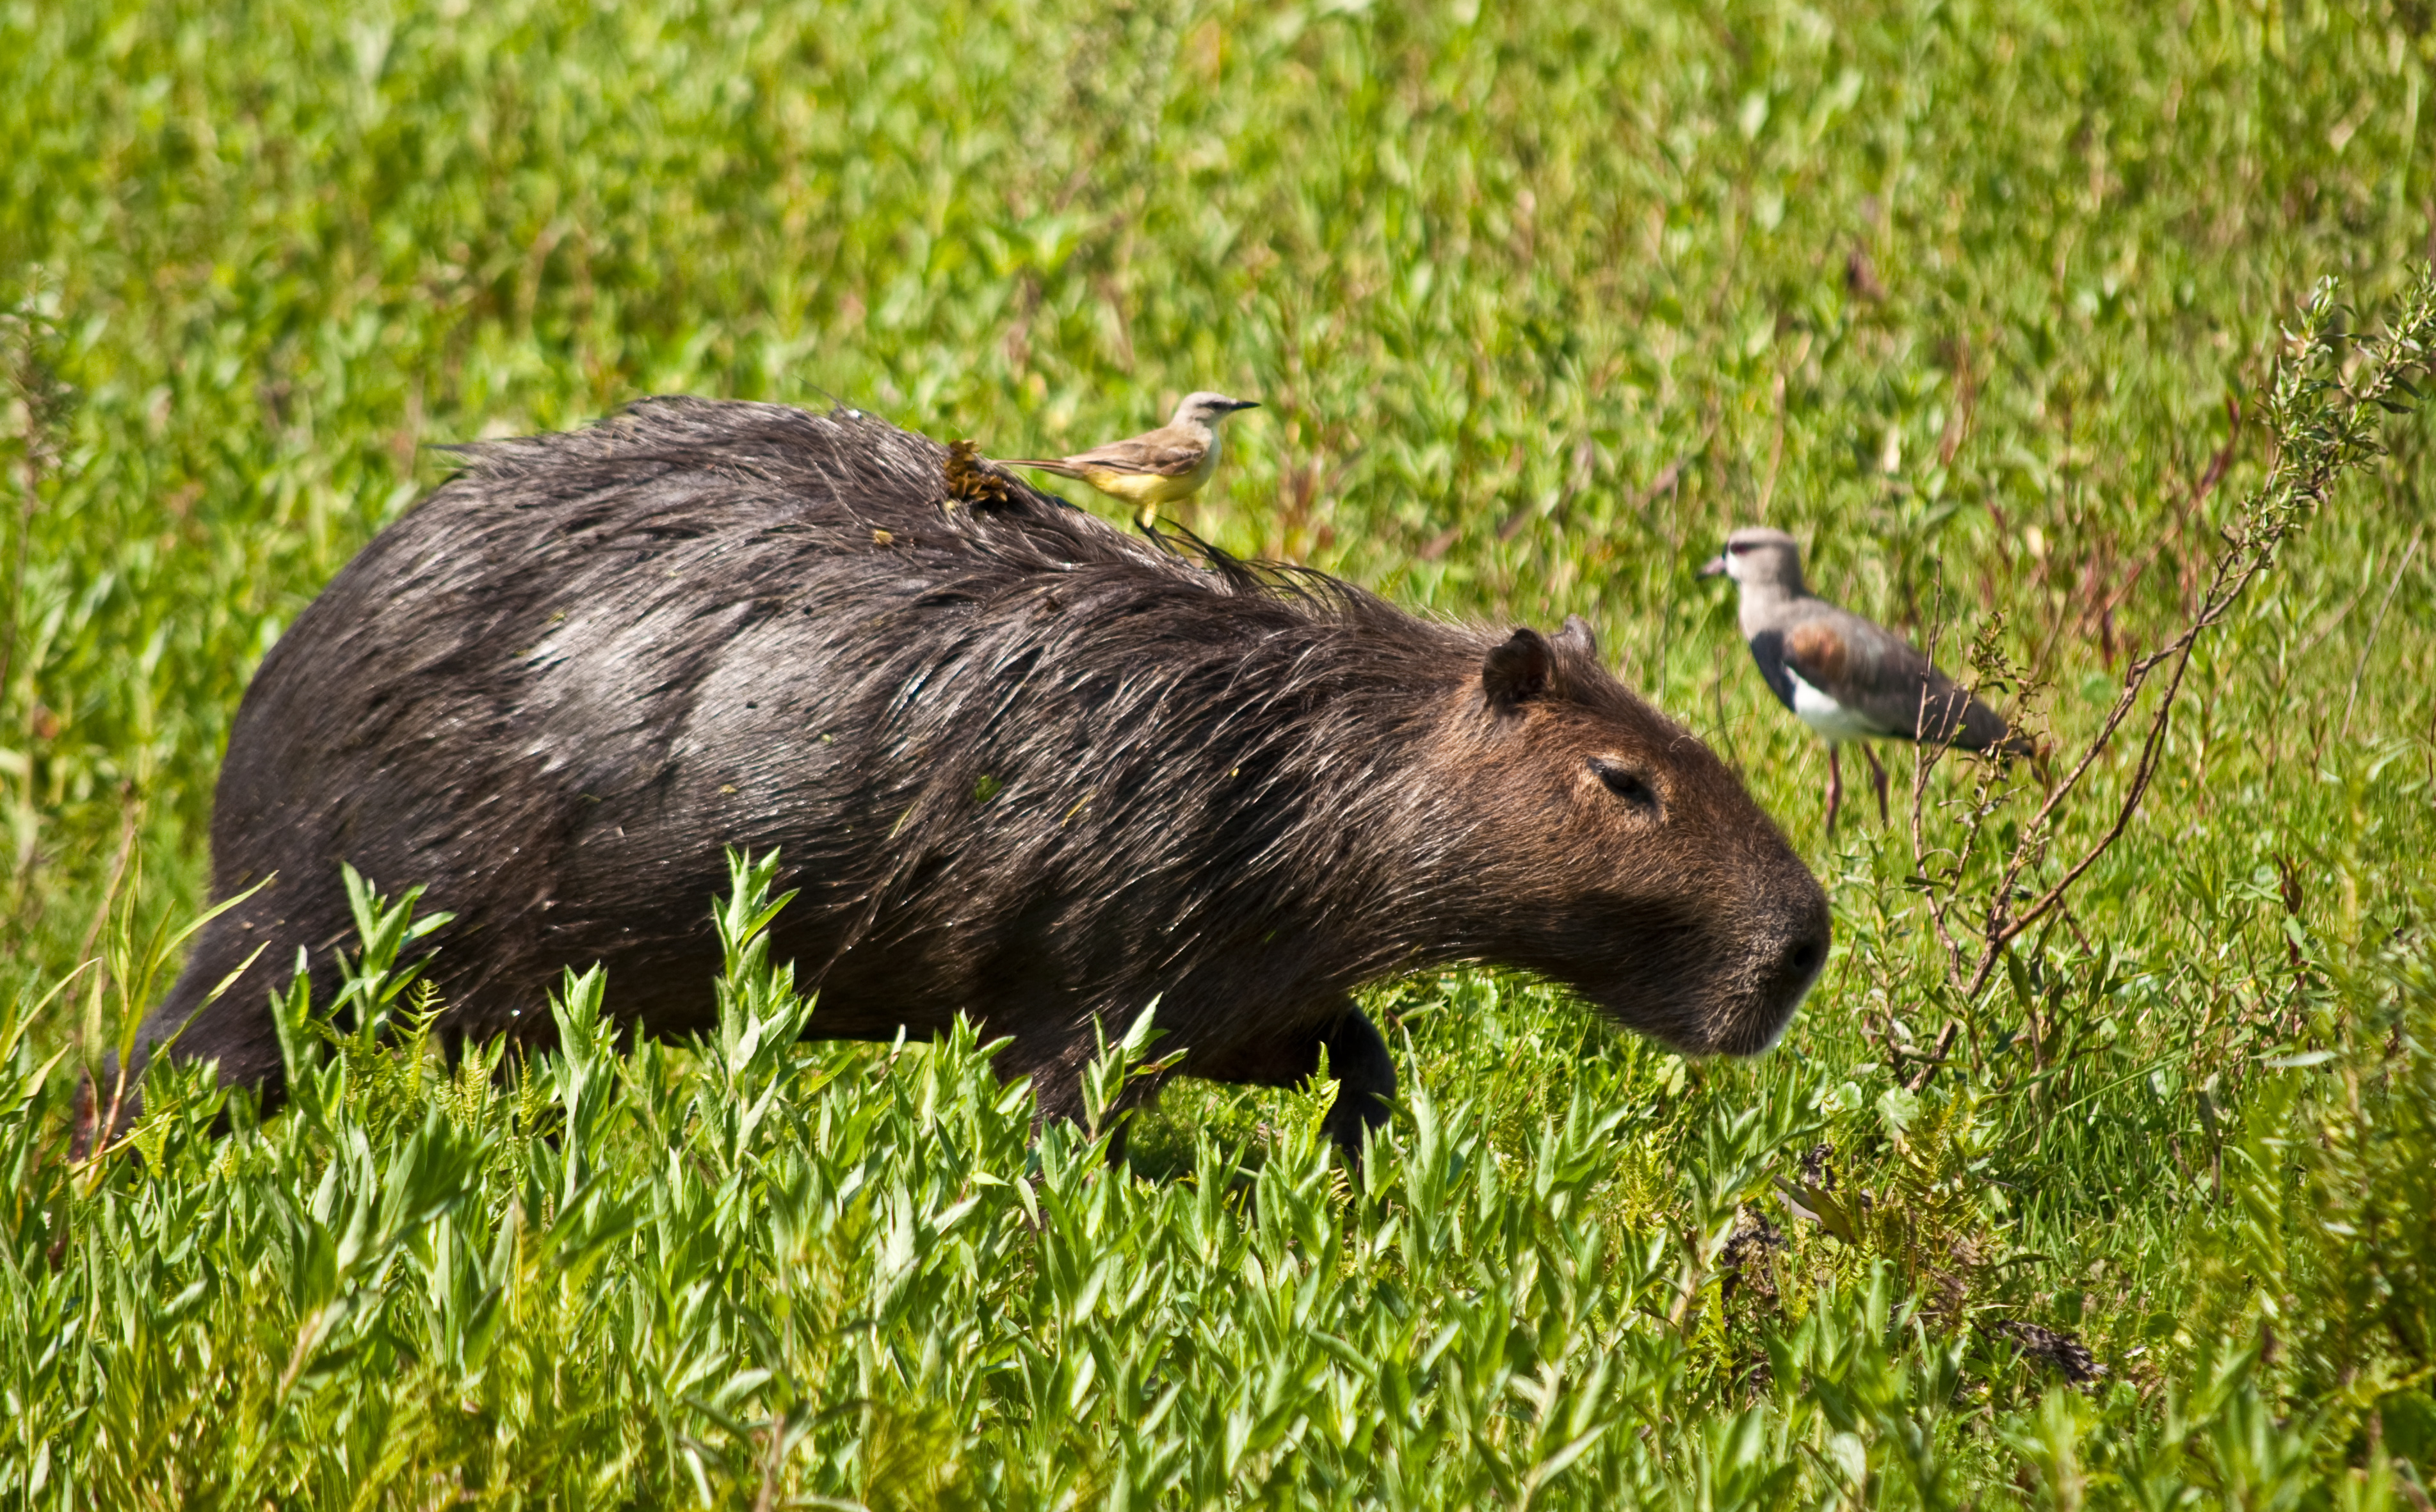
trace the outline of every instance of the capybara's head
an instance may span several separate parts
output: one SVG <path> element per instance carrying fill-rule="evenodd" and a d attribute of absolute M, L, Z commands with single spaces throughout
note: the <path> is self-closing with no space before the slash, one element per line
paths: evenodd
<path fill-rule="evenodd" d="M 1589 626 L 1575 618 L 1553 639 L 1523 628 L 1488 650 L 1477 674 L 1450 699 L 1428 765 L 1447 852 L 1436 859 L 1450 879 L 1469 874 L 1476 892 L 1464 908 L 1481 957 L 1516 964 L 1569 984 L 1626 1025 L 1688 1053 L 1755 1053 L 1773 1043 L 1825 963 L 1830 941 L 1825 892 L 1733 774 L 1701 741 L 1636 697 L 1599 665 Z"/>

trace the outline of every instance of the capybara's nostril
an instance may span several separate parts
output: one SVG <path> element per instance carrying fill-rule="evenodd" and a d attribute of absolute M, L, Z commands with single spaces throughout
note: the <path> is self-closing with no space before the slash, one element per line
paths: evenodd
<path fill-rule="evenodd" d="M 1783 976 L 1788 981 L 1806 984 L 1816 977 L 1825 961 L 1828 946 L 1825 932 L 1821 930 L 1795 941 L 1784 954 Z"/>
<path fill-rule="evenodd" d="M 1776 950 L 1772 979 L 1776 1010 L 1788 1018 L 1805 996 L 1826 963 L 1832 939 L 1830 917 L 1823 892 L 1817 891 L 1813 882 L 1813 896 L 1791 909 Z"/>

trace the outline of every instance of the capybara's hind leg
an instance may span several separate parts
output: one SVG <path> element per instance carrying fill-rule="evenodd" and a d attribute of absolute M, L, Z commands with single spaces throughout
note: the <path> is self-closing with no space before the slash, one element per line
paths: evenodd
<path fill-rule="evenodd" d="M 285 1064 L 270 998 L 270 991 L 287 986 L 285 970 L 274 971 L 258 964 L 231 982 L 231 973 L 251 957 L 227 960 L 232 947 L 218 937 L 206 935 L 164 1000 L 148 1017 L 137 1034 L 113 1138 L 124 1131 L 138 1112 L 134 1092 L 150 1059 L 165 1053 L 182 1062 L 214 1061 L 222 1086 L 260 1091 L 265 1112 L 276 1105 L 285 1090 Z M 316 987 L 326 992 L 327 984 L 317 981 Z"/>

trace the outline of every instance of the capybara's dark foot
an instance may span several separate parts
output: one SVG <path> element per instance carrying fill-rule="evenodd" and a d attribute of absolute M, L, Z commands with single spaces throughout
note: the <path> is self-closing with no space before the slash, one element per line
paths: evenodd
<path fill-rule="evenodd" d="M 1396 1074 L 1390 1051 L 1374 1025 L 1357 1009 L 1353 1009 L 1321 1034 L 1328 1051 L 1330 1073 L 1338 1082 L 1338 1094 L 1323 1125 L 1344 1154 L 1348 1170 L 1359 1173 L 1366 1132 L 1383 1129 L 1390 1118 L 1390 1103 L 1396 1088 Z"/>

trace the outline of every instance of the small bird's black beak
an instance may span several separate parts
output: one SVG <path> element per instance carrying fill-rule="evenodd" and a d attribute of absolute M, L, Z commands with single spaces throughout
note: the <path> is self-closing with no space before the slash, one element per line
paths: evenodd
<path fill-rule="evenodd" d="M 1703 579 L 1723 575 L 1727 572 L 1727 558 L 1721 553 L 1701 565 L 1697 570 L 1697 575 Z"/>
<path fill-rule="evenodd" d="M 1232 402 L 1231 408 L 1237 411 L 1254 408 L 1262 408 L 1259 402 L 1237 400 Z"/>

